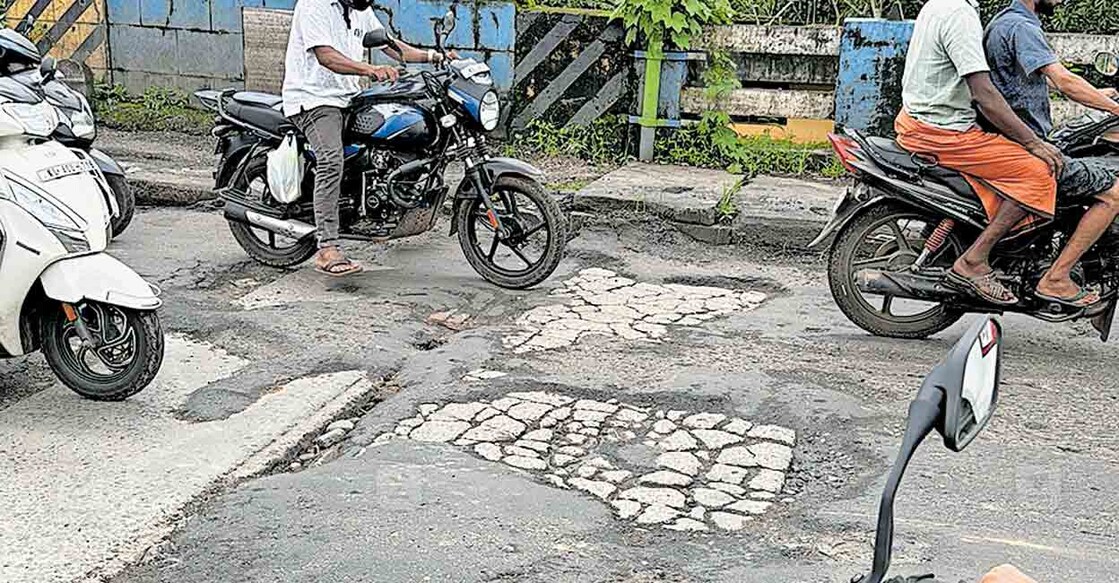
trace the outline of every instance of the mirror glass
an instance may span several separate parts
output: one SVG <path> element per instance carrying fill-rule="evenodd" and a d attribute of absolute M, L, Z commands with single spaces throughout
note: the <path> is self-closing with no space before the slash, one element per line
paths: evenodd
<path fill-rule="evenodd" d="M 1094 66 L 1097 72 L 1107 76 L 1114 76 L 1119 74 L 1119 56 L 1113 53 L 1106 52 L 1102 52 L 1096 55 L 1094 62 Z"/>
<path fill-rule="evenodd" d="M 456 22 L 455 15 L 453 11 L 449 10 L 442 16 L 442 22 L 443 28 L 447 33 L 454 29 Z"/>
<path fill-rule="evenodd" d="M 994 399 L 998 385 L 999 333 L 996 323 L 988 321 L 974 341 L 969 352 L 964 371 L 963 384 L 961 396 L 964 402 L 961 413 L 967 417 L 970 424 L 982 425 L 989 419 L 993 411 Z"/>
<path fill-rule="evenodd" d="M 53 75 L 57 68 L 56 60 L 50 56 L 45 56 L 40 65 L 40 71 L 44 78 L 48 78 Z"/>
<path fill-rule="evenodd" d="M 388 43 L 388 36 L 386 31 L 382 28 L 371 31 L 365 34 L 363 38 L 363 46 L 368 49 L 385 47 Z"/>

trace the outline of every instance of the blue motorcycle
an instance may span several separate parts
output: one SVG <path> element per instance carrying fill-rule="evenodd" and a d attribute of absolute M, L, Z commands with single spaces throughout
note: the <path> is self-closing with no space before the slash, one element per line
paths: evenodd
<path fill-rule="evenodd" d="M 466 175 L 453 194 L 451 235 L 456 234 L 469 264 L 485 279 L 503 288 L 524 289 L 545 281 L 561 262 L 568 237 L 568 223 L 556 198 L 541 185 L 542 173 L 531 165 L 512 158 L 491 157 L 487 152 L 486 135 L 498 127 L 501 107 L 488 65 L 470 59 L 446 60 L 437 68 L 402 74 L 396 82 L 376 84 L 355 97 L 346 112 L 344 141 L 346 148 L 340 213 L 342 237 L 353 240 L 380 241 L 417 235 L 432 229 L 451 192 L 443 177 L 450 162 L 462 161 Z M 300 133 L 282 114 L 280 96 L 249 92 L 207 90 L 194 95 L 218 115 L 213 133 L 219 140 L 215 190 L 224 203 L 224 214 L 239 245 L 256 260 L 274 267 L 290 267 L 308 260 L 316 251 L 313 207 L 314 152 L 302 148 L 306 166 L 300 197 L 293 203 L 282 204 L 268 192 L 267 157 L 290 134 Z M 432 21 L 438 50 L 446 55 L 444 40 L 454 27 L 453 13 Z M 363 44 L 372 50 L 396 45 L 382 30 L 367 34 Z"/>

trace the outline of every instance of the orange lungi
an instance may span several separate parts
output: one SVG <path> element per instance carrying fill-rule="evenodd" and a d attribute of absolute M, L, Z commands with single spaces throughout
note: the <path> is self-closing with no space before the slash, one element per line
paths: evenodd
<path fill-rule="evenodd" d="M 1000 135 L 988 133 L 976 128 L 963 132 L 941 128 L 918 121 L 903 110 L 894 121 L 899 143 L 906 150 L 935 158 L 942 166 L 961 172 L 978 194 L 989 218 L 993 217 L 1003 198 L 1011 198 L 1022 205 L 1040 218 L 1049 219 L 1054 216 L 1058 183 L 1046 163 L 1033 155 L 1022 146 Z"/>

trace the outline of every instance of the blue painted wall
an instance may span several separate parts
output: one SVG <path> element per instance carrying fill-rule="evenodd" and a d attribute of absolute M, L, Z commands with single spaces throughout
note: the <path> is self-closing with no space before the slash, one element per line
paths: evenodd
<path fill-rule="evenodd" d="M 888 21 L 872 19 L 850 19 L 845 22 L 840 42 L 839 72 L 836 88 L 836 126 L 865 131 L 879 135 L 893 135 L 893 120 L 901 106 L 901 86 L 905 60 L 914 25 L 913 21 Z"/>
<path fill-rule="evenodd" d="M 108 6 L 109 36 L 113 80 L 138 93 L 151 85 L 178 87 L 187 91 L 205 87 L 243 87 L 244 64 L 241 9 L 246 6 L 291 10 L 297 0 L 106 0 Z M 515 6 L 506 0 L 461 2 L 430 0 L 376 0 L 375 9 L 382 22 L 408 43 L 425 48 L 435 48 L 430 18 L 442 16 L 453 4 L 458 22 L 447 44 L 463 55 L 485 60 L 490 63 L 497 85 L 505 91 L 512 86 L 515 31 Z"/>

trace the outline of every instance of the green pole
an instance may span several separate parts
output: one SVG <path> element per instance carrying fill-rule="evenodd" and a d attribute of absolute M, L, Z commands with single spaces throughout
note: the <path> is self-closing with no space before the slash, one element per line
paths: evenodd
<path fill-rule="evenodd" d="M 645 58 L 644 89 L 642 103 L 640 139 L 639 144 L 639 159 L 643 161 L 652 161 L 655 138 L 655 127 L 657 118 L 663 50 L 659 43 L 650 43 Z"/>

